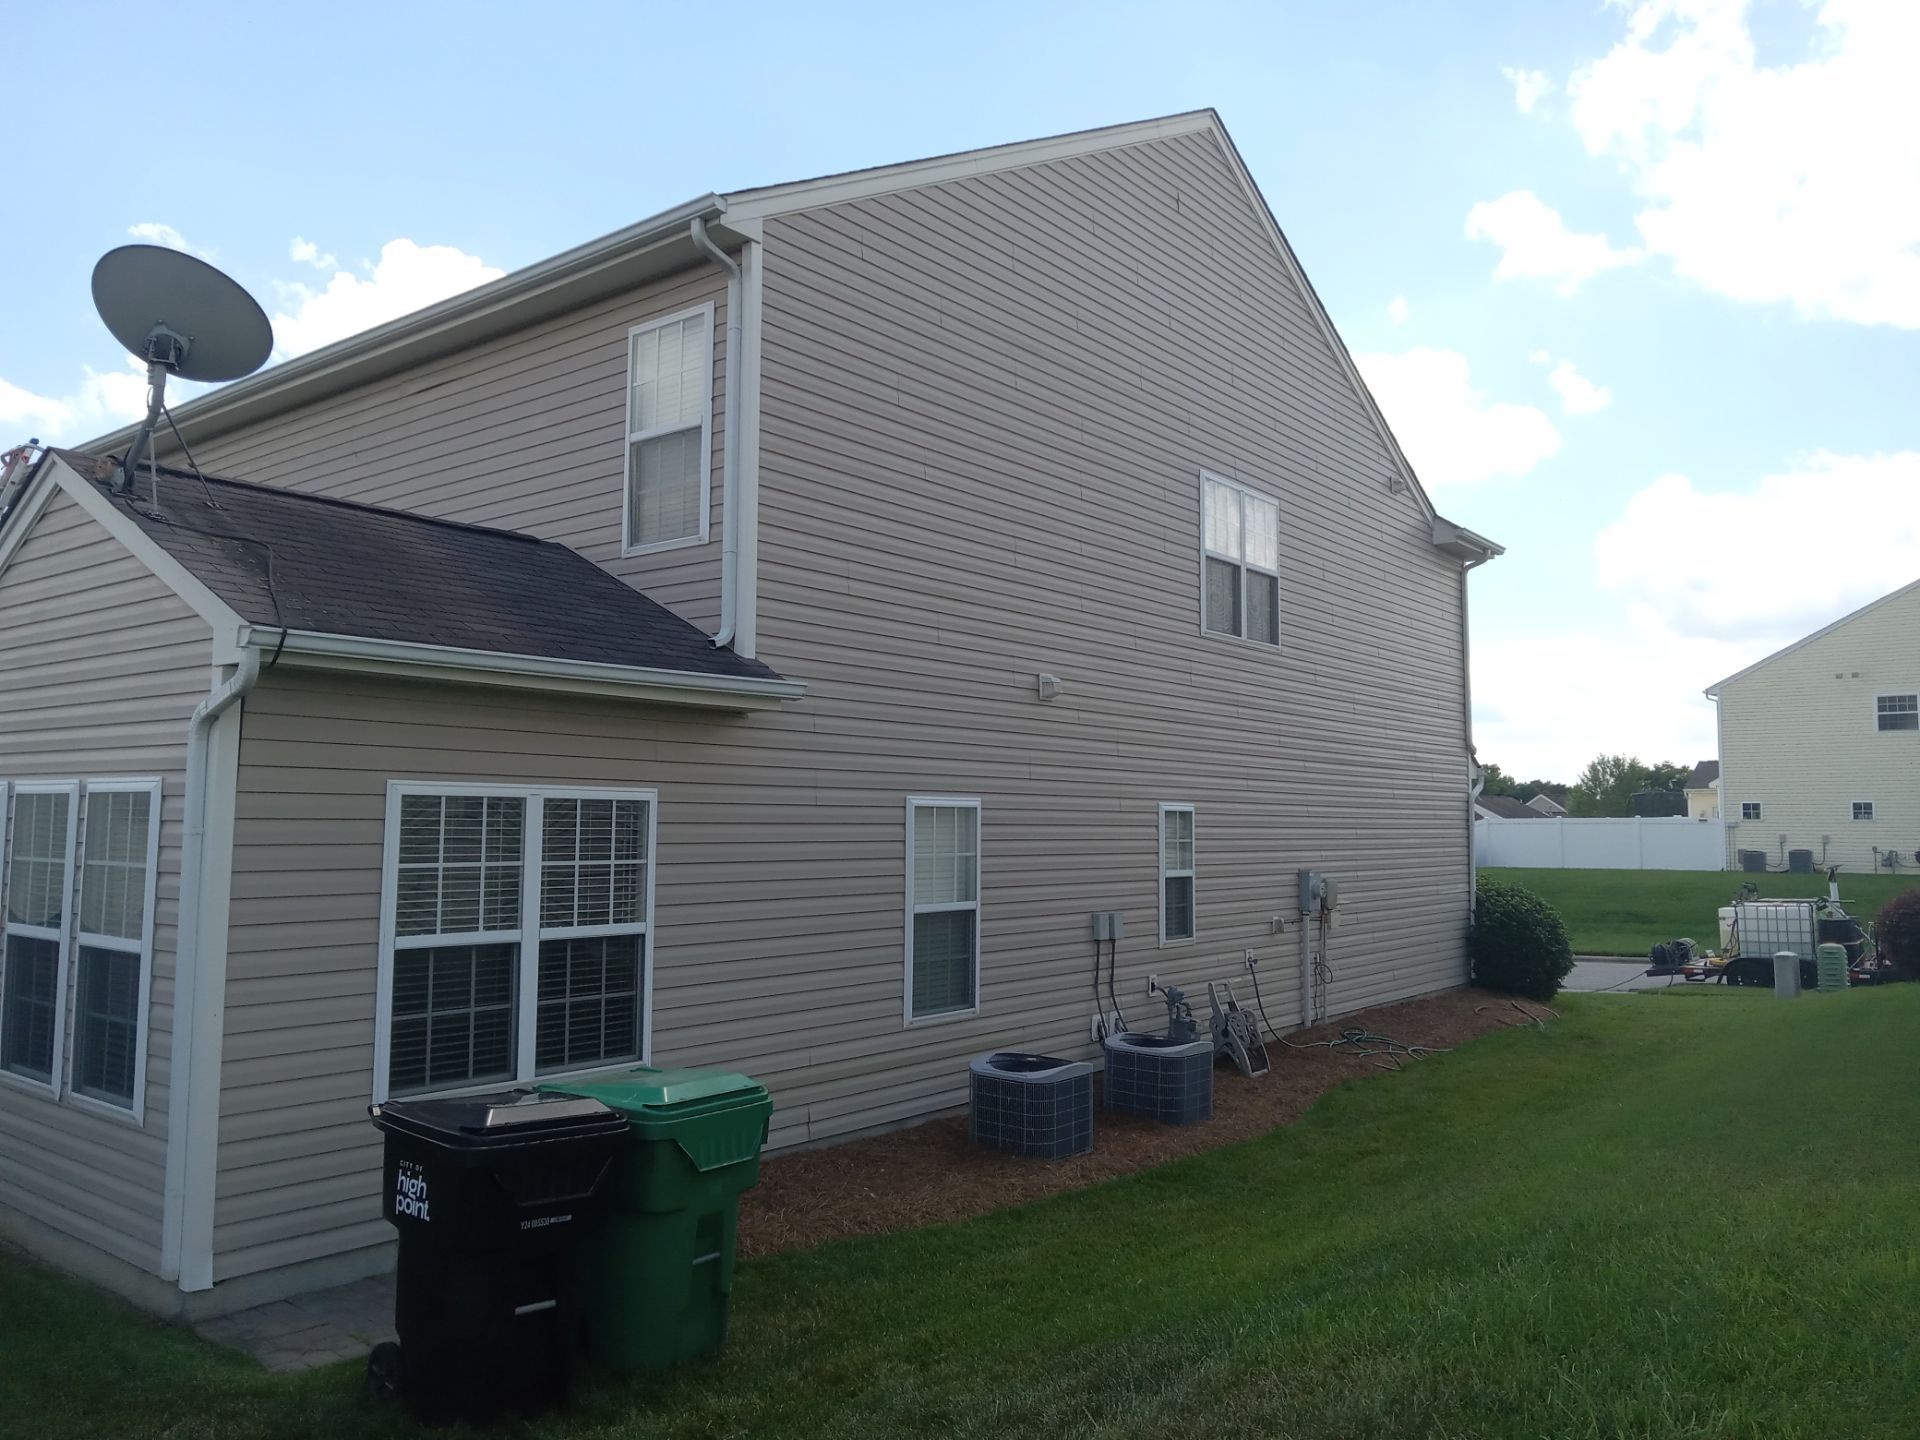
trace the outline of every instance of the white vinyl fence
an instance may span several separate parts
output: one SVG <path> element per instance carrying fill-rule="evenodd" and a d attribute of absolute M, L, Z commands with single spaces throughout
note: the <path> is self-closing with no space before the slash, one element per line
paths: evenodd
<path fill-rule="evenodd" d="M 1718 871 L 1726 868 L 1725 830 L 1721 820 L 1700 821 L 1683 817 L 1637 818 L 1477 819 L 1474 826 L 1476 863 L 1483 867 L 1639 869 Z"/>

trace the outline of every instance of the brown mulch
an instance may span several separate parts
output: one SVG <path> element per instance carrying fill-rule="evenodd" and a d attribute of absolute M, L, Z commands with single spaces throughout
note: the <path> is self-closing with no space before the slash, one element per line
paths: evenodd
<path fill-rule="evenodd" d="M 1328 1089 L 1401 1063 L 1320 1048 L 1293 1051 L 1270 1041 L 1271 1072 L 1249 1080 L 1223 1062 L 1216 1072 L 1214 1119 L 1208 1124 L 1180 1127 L 1109 1114 L 1100 1108 L 1096 1089 L 1095 1149 L 1087 1155 L 1051 1162 L 986 1150 L 970 1144 L 965 1114 L 946 1116 L 902 1130 L 764 1161 L 758 1186 L 741 1198 L 737 1248 L 743 1257 L 810 1248 L 832 1241 L 958 1221 L 1057 1193 L 1086 1187 L 1182 1157 L 1253 1138 L 1295 1121 Z M 1523 1010 L 1507 996 L 1467 987 L 1355 1013 L 1286 1038 L 1297 1044 L 1337 1038 L 1343 1031 L 1360 1027 L 1412 1046 L 1448 1049 L 1493 1031 L 1552 1017 L 1545 1007 L 1530 1004 Z"/>

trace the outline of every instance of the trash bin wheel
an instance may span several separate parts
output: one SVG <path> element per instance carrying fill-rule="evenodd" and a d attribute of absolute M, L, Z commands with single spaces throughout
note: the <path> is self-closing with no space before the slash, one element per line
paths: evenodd
<path fill-rule="evenodd" d="M 378 1402 L 399 1400 L 402 1392 L 403 1364 L 400 1346 L 393 1342 L 384 1342 L 374 1347 L 367 1361 L 366 1386 L 369 1399 Z"/>

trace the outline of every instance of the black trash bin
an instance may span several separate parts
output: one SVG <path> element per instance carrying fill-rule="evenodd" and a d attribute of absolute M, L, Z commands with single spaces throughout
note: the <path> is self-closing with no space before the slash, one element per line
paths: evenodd
<path fill-rule="evenodd" d="M 574 1238 L 602 1214 L 610 1197 L 609 1171 L 616 1151 L 628 1143 L 626 1118 L 593 1099 L 515 1088 L 446 1100 L 394 1101 L 369 1111 L 385 1137 L 382 1213 L 399 1231 L 396 1308 L 399 1348 L 382 1347 L 369 1359 L 369 1387 L 375 1394 L 397 1394 L 421 1420 L 488 1422 L 507 1412 L 533 1415 L 566 1399 L 577 1314 L 568 1278 Z"/>

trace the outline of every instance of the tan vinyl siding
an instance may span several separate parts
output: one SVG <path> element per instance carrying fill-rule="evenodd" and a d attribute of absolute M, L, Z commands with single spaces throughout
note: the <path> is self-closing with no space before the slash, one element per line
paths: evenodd
<path fill-rule="evenodd" d="M 160 777 L 164 785 L 144 1125 L 136 1126 L 0 1084 L 0 1202 L 148 1271 L 158 1271 L 169 1092 L 170 1041 L 187 721 L 208 688 L 211 634 L 207 625 L 64 493 L 54 496 L 0 576 L 0 778 L 11 780 Z M 67 1048 L 72 1046 L 70 966 Z"/>
<path fill-rule="evenodd" d="M 1840 864 L 1848 873 L 1870 873 L 1884 850 L 1900 851 L 1900 869 L 1914 869 L 1920 846 L 1920 731 L 1879 731 L 1875 697 L 1887 693 L 1920 693 L 1920 587 L 1875 606 L 1724 686 L 1719 701 L 1721 780 L 1717 793 L 1732 865 L 1741 849 L 1761 850 L 1775 867 L 1785 864 L 1785 849 L 1811 849 L 1817 864 Z M 1872 801 L 1875 815 L 1870 822 L 1851 819 L 1853 801 Z M 1742 821 L 1742 804 L 1760 802 L 1762 819 Z"/>
<path fill-rule="evenodd" d="M 216 1241 L 222 1279 L 390 1238 L 378 1217 L 378 1138 L 369 1123 L 384 789 L 396 777 L 658 788 L 653 1060 L 744 1069 L 774 1090 L 774 1146 L 814 1142 L 932 1114 L 964 1101 L 966 1057 L 997 1047 L 1089 1055 L 1093 909 L 1125 910 L 1118 995 L 1136 1026 L 1159 1022 L 1144 979 L 1155 972 L 1204 1002 L 1206 979 L 1244 980 L 1243 951 L 1256 951 L 1269 1015 L 1282 1026 L 1299 1014 L 1299 958 L 1295 869 L 1311 865 L 1341 879 L 1345 911 L 1330 949 L 1335 1012 L 1462 983 L 1468 854 L 1458 567 L 1436 555 L 1414 497 L 1389 491 L 1389 457 L 1211 138 L 1197 137 L 814 211 L 766 224 L 760 651 L 811 691 L 797 706 L 745 717 L 695 717 L 606 703 L 279 671 L 248 700 L 240 769 Z M 903 1025 L 906 796 L 977 796 L 982 807 L 980 1015 Z M 1282 645 L 1278 651 L 1200 635 L 1199 475 L 1207 467 L 1280 501 Z M 1159 803 L 1195 805 L 1198 938 L 1157 947 Z M 1039 671 L 1062 676 L 1065 694 L 1039 702 Z"/>
<path fill-rule="evenodd" d="M 196 458 L 208 472 L 534 534 L 570 546 L 709 631 L 718 625 L 723 517 L 721 487 L 725 403 L 726 283 L 718 267 L 705 266 L 423 365 L 409 372 L 195 444 Z M 715 304 L 708 543 L 628 557 L 621 556 L 628 332 L 636 324 L 710 302 Z"/>

